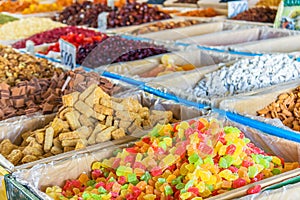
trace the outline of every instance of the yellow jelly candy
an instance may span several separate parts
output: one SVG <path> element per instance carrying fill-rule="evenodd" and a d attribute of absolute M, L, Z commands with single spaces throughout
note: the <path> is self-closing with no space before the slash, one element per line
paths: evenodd
<path fill-rule="evenodd" d="M 203 200 L 203 198 L 201 197 L 196 197 L 192 198 L 192 200 Z"/>
<path fill-rule="evenodd" d="M 212 185 L 216 184 L 217 180 L 216 176 L 212 175 L 210 178 L 210 180 L 206 182 L 207 184 Z"/>
<path fill-rule="evenodd" d="M 182 193 L 180 196 L 181 199 L 183 200 L 187 199 L 192 196 L 192 193 L 190 192 L 185 192 L 187 193 Z"/>
<path fill-rule="evenodd" d="M 202 193 L 205 191 L 206 187 L 204 181 L 199 182 L 196 186 L 197 189 L 198 187 L 199 192 Z"/>
<path fill-rule="evenodd" d="M 179 124 L 179 128 L 183 129 L 184 130 L 185 130 L 190 127 L 188 122 L 184 121 Z"/>
<path fill-rule="evenodd" d="M 219 149 L 224 145 L 219 141 L 218 141 L 214 148 L 214 152 L 217 153 L 219 152 Z"/>
<path fill-rule="evenodd" d="M 190 172 L 193 172 L 195 170 L 195 166 L 192 164 L 188 164 L 184 167 Z"/>
<path fill-rule="evenodd" d="M 198 169 L 197 171 L 196 169 L 196 175 L 202 179 L 200 180 L 207 182 L 205 181 L 209 181 L 212 175 L 210 171 L 202 169 Z"/>
<path fill-rule="evenodd" d="M 188 172 L 188 171 L 185 166 L 188 164 L 186 163 L 185 163 L 181 166 L 180 171 L 181 176 L 182 175 L 186 175 Z"/>
<path fill-rule="evenodd" d="M 222 145 L 224 146 L 221 146 L 218 152 L 219 155 L 221 156 L 225 155 L 227 147 L 228 146 Z"/>
<path fill-rule="evenodd" d="M 280 159 L 278 157 L 274 156 L 272 158 L 272 162 L 277 165 L 281 165 L 282 164 Z"/>
<path fill-rule="evenodd" d="M 100 169 L 102 165 L 101 162 L 94 162 L 92 165 L 92 170 L 99 169 Z"/>
<path fill-rule="evenodd" d="M 156 199 L 156 195 L 152 194 L 147 194 L 142 197 L 146 200 L 155 200 Z"/>
<path fill-rule="evenodd" d="M 172 145 L 172 138 L 168 137 L 163 139 L 167 146 L 171 147 Z"/>

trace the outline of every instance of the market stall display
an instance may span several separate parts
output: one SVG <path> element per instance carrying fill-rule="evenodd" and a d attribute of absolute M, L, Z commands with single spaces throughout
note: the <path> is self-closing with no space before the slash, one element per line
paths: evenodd
<path fill-rule="evenodd" d="M 51 114 L 57 112 L 62 105 L 62 96 L 77 91 L 82 91 L 94 83 L 98 84 L 102 89 L 102 90 L 111 95 L 118 91 L 119 88 L 106 79 L 95 73 L 88 73 L 80 69 L 76 69 L 74 72 L 70 71 L 65 72 L 59 71 L 55 72 L 51 78 L 33 78 L 29 81 L 20 81 L 13 86 L 8 85 L 4 82 L 0 83 L 1 91 L 1 97 L 0 99 L 1 103 L 0 107 L 1 111 L 0 116 L 0 120 L 8 119 L 12 117 L 25 115 L 29 116 L 40 111 L 44 114 Z M 69 82 L 66 82 L 67 77 L 69 77 Z"/>
<path fill-rule="evenodd" d="M 98 15 L 102 12 L 109 12 L 107 19 L 107 28 L 114 28 L 140 24 L 154 21 L 167 19 L 171 17 L 167 14 L 162 12 L 156 7 L 151 7 L 145 3 L 137 3 L 135 2 L 127 4 L 117 9 L 113 10 L 105 4 L 96 4 L 87 1 L 82 4 L 76 3 L 70 6 L 65 8 L 59 15 L 54 17 L 53 19 L 69 25 L 85 25 L 96 28 L 98 27 Z"/>
<path fill-rule="evenodd" d="M 57 22 L 52 21 L 51 19 L 45 18 L 25 18 L 27 19 L 22 19 L 15 21 L 6 23 L 0 27 L 0 44 L 2 42 L 1 41 L 14 40 L 22 39 L 34 35 L 34 34 L 49 30 L 51 29 L 65 26 L 64 24 Z M 9 33 L 11 34 L 6 34 Z"/>
<path fill-rule="evenodd" d="M 0 179 L 0 191 L 5 190 L 3 183 L 4 169 L 13 174 L 5 178 L 8 199 L 28 198 L 33 199 L 87 200 L 94 199 L 139 199 L 153 200 L 162 199 L 198 200 L 203 199 L 257 199 L 265 197 L 276 200 L 286 194 L 293 195 L 299 186 L 300 176 L 299 161 L 300 121 L 300 71 L 298 18 L 300 1 L 249 0 L 247 5 L 243 2 L 224 0 L 166 0 L 162 5 L 151 5 L 150 1 L 120 0 L 113 1 L 107 0 L 6 0 L 0 2 Z M 287 184 L 291 185 L 273 193 L 267 191 Z M 228 17 L 232 8 L 240 12 L 232 18 Z M 244 8 L 234 7 L 239 3 L 243 4 Z"/>
<path fill-rule="evenodd" d="M 269 7 L 255 7 L 240 13 L 231 19 L 238 20 L 252 21 L 259 22 L 274 23 L 277 12 L 277 10 Z"/>
<path fill-rule="evenodd" d="M 271 176 L 283 176 L 288 171 L 295 169 L 299 166 L 299 162 L 287 162 L 282 158 L 265 152 L 254 144 L 246 135 L 251 136 L 259 145 L 263 138 L 273 143 L 276 139 L 248 129 L 243 131 L 235 126 L 226 125 L 215 119 L 200 118 L 195 120 L 181 122 L 174 125 L 158 125 L 145 136 L 133 144 L 125 145 L 121 148 L 111 148 L 77 158 L 85 161 L 86 165 L 74 169 L 75 172 L 55 180 L 37 179 L 31 176 L 35 173 L 31 170 L 23 171 L 26 177 L 18 172 L 14 175 L 24 182 L 37 184 L 32 188 L 43 198 L 49 199 L 40 190 L 45 191 L 52 199 L 83 198 L 115 198 L 138 199 L 142 197 L 148 199 L 154 199 L 158 197 L 173 199 L 189 199 L 215 196 L 221 198 L 228 192 L 232 193 L 240 188 L 239 193 L 230 197 L 232 198 L 260 192 L 261 188 L 260 183 L 265 179 L 265 186 Z M 73 165 L 77 163 L 78 159 L 72 159 L 42 168 L 38 166 L 34 170 L 51 173 L 51 168 L 62 173 L 67 165 Z M 286 141 L 279 140 L 278 145 L 285 145 Z M 291 144 L 293 148 L 297 146 L 296 142 Z M 247 187 L 250 183 L 257 183 Z"/>
<path fill-rule="evenodd" d="M 31 41 L 36 45 L 48 44 L 57 42 L 60 38 L 60 37 L 65 36 L 72 33 L 78 36 L 82 37 L 82 34 L 87 37 L 97 36 L 101 36 L 103 34 L 94 30 L 87 29 L 74 26 L 65 26 L 67 27 L 62 27 L 56 28 L 43 32 L 35 34 L 27 38 L 21 40 L 13 44 L 12 45 L 13 48 L 21 49 L 26 47 L 26 43 L 27 41 Z"/>
<path fill-rule="evenodd" d="M 185 21 L 173 22 L 157 22 L 153 24 L 148 25 L 137 29 L 131 32 L 132 34 L 137 35 L 144 34 L 148 33 L 161 31 L 164 30 L 178 28 L 182 28 L 198 24 L 202 23 L 201 22 L 196 20 L 183 20 Z"/>
<path fill-rule="evenodd" d="M 77 35 L 72 33 L 62 37 L 67 41 L 73 44 L 77 47 L 76 61 L 77 63 L 89 68 L 97 68 L 103 65 L 106 65 L 118 62 L 123 62 L 137 60 L 148 57 L 168 52 L 168 51 L 165 47 L 161 45 L 157 45 L 151 42 L 147 42 L 131 40 L 126 39 L 119 36 L 108 36 L 104 34 L 100 34 L 100 36 L 86 37 L 82 34 Z M 59 46 L 59 42 L 49 47 L 45 53 L 46 54 L 50 51 L 56 52 L 60 52 Z"/>

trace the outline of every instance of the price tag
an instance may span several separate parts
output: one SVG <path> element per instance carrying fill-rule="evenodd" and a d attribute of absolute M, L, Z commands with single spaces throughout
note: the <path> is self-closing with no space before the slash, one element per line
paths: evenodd
<path fill-rule="evenodd" d="M 62 39 L 59 40 L 59 41 L 61 57 L 61 63 L 66 66 L 72 70 L 76 67 L 76 47 L 72 44 Z"/>
<path fill-rule="evenodd" d="M 232 2 L 228 2 L 228 18 L 231 18 L 248 9 L 248 1 L 230 1 Z"/>
<path fill-rule="evenodd" d="M 26 41 L 26 45 L 25 43 L 26 47 L 26 50 L 30 55 L 34 56 L 35 54 L 34 46 L 34 42 L 30 40 Z"/>
<path fill-rule="evenodd" d="M 114 8 L 114 0 L 107 0 L 107 6 L 112 8 L 113 10 Z"/>
<path fill-rule="evenodd" d="M 98 17 L 98 29 L 101 31 L 105 31 L 107 28 L 107 20 L 108 12 L 103 12 L 99 14 Z"/>

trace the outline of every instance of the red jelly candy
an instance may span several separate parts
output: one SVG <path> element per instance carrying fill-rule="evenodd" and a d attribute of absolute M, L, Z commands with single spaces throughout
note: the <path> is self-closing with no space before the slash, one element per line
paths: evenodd
<path fill-rule="evenodd" d="M 238 188 L 246 185 L 247 183 L 245 179 L 239 178 L 235 180 L 234 180 L 232 184 L 232 188 Z"/>
<path fill-rule="evenodd" d="M 133 163 L 135 159 L 135 157 L 131 155 L 127 156 L 126 156 L 124 161 L 127 163 Z"/>
<path fill-rule="evenodd" d="M 114 182 L 110 182 L 106 184 L 105 188 L 107 191 L 111 190 L 112 186 L 113 188 Z"/>
<path fill-rule="evenodd" d="M 134 186 L 133 185 L 132 190 L 134 197 L 136 197 L 137 198 L 141 193 L 142 192 L 138 187 Z"/>
<path fill-rule="evenodd" d="M 153 167 L 150 172 L 152 176 L 155 176 L 153 177 L 161 175 L 163 173 L 161 169 L 158 167 Z"/>
<path fill-rule="evenodd" d="M 149 137 L 144 137 L 142 140 L 144 143 L 149 144 L 151 140 L 150 139 Z"/>
<path fill-rule="evenodd" d="M 141 169 L 146 170 L 146 167 L 140 162 L 136 162 L 134 163 L 132 168 L 137 168 Z"/>
<path fill-rule="evenodd" d="M 133 148 L 126 148 L 126 151 L 130 153 L 137 153 L 137 150 Z"/>
<path fill-rule="evenodd" d="M 104 182 L 100 182 L 96 184 L 95 187 L 97 190 L 99 187 L 103 187 L 104 188 L 105 187 L 105 183 Z"/>
<path fill-rule="evenodd" d="M 113 162 L 112 167 L 113 169 L 117 169 L 118 168 L 120 164 L 121 158 L 116 158 Z"/>
<path fill-rule="evenodd" d="M 127 181 L 126 182 L 126 177 L 125 176 L 121 176 L 118 178 L 118 182 L 120 185 L 124 185 Z"/>
<path fill-rule="evenodd" d="M 247 194 L 252 194 L 259 193 L 261 190 L 261 185 L 256 185 L 252 187 L 247 190 Z"/>
<path fill-rule="evenodd" d="M 199 190 L 198 188 L 194 187 L 190 187 L 189 189 L 188 187 L 188 192 L 190 192 L 196 195 L 197 196 L 199 196 L 200 195 Z"/>
<path fill-rule="evenodd" d="M 234 166 L 230 166 L 228 169 L 233 173 L 237 173 L 238 172 L 238 168 Z"/>
<path fill-rule="evenodd" d="M 253 165 L 255 163 L 245 160 L 243 160 L 242 165 L 244 167 L 248 168 L 248 167 Z"/>
<path fill-rule="evenodd" d="M 102 171 L 100 169 L 96 169 L 92 171 L 92 178 L 95 180 L 103 175 Z"/>
<path fill-rule="evenodd" d="M 229 155 L 233 155 L 236 149 L 236 146 L 234 144 L 230 144 L 226 149 L 226 154 Z"/>

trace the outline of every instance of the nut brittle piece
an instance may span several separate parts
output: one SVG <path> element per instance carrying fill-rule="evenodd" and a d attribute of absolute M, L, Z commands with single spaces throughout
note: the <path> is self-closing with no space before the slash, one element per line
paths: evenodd
<path fill-rule="evenodd" d="M 116 128 L 112 126 L 113 127 L 110 127 L 98 133 L 96 137 L 96 142 L 98 143 L 107 141 L 111 140 L 111 135 L 112 131 L 116 130 Z"/>
<path fill-rule="evenodd" d="M 46 130 L 45 136 L 44 149 L 45 152 L 49 152 L 52 146 L 53 142 L 54 133 L 54 129 L 52 127 L 48 127 Z"/>
<path fill-rule="evenodd" d="M 75 105 L 75 109 L 79 111 L 79 112 L 87 117 L 91 117 L 95 111 L 90 107 L 82 101 L 78 101 Z"/>
<path fill-rule="evenodd" d="M 65 116 L 67 121 L 70 126 L 71 129 L 74 130 L 78 129 L 81 125 L 79 121 L 79 116 L 80 114 L 76 111 L 72 111 L 65 114 Z"/>
<path fill-rule="evenodd" d="M 17 165 L 22 158 L 23 158 L 23 154 L 22 151 L 18 149 L 14 149 L 8 156 L 7 158 L 13 165 Z"/>
<path fill-rule="evenodd" d="M 80 93 L 78 92 L 74 92 L 67 95 L 64 95 L 62 98 L 63 105 L 69 107 L 74 107 L 74 104 L 78 101 Z"/>
<path fill-rule="evenodd" d="M 121 138 L 125 136 L 126 136 L 124 129 L 120 128 L 121 129 L 116 129 L 114 132 L 113 130 L 111 134 L 112 138 L 112 139 L 116 140 Z"/>
<path fill-rule="evenodd" d="M 19 148 L 16 145 L 12 144 L 10 140 L 9 139 L 5 139 L 1 142 L 0 147 L 0 153 L 4 156 L 8 156 L 13 150 Z"/>
<path fill-rule="evenodd" d="M 94 110 L 99 113 L 105 115 L 112 116 L 114 114 L 114 110 L 111 108 L 109 108 L 99 104 L 95 104 L 94 106 Z"/>

